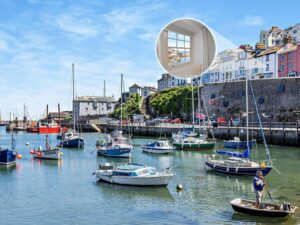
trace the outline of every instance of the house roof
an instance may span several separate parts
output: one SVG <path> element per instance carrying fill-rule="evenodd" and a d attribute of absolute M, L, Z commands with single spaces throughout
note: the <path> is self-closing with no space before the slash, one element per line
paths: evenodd
<path fill-rule="evenodd" d="M 300 44 L 297 45 L 293 44 L 287 44 L 283 46 L 282 47 L 278 52 L 278 54 L 282 54 L 297 50 L 297 46 Z"/>
<path fill-rule="evenodd" d="M 78 98 L 74 101 L 85 102 L 94 102 L 92 101 L 101 102 L 115 102 L 117 101 L 113 98 L 115 97 L 111 97 L 95 96 L 83 96 L 79 97 L 76 97 Z"/>
<path fill-rule="evenodd" d="M 133 85 L 128 88 L 141 88 L 141 86 L 140 86 L 135 83 Z"/>
<path fill-rule="evenodd" d="M 278 45 L 271 47 L 268 48 L 263 51 L 258 55 L 256 56 L 259 57 L 265 55 L 271 54 L 276 52 L 280 50 L 282 48 L 283 44 L 279 44 L 281 45 Z"/>

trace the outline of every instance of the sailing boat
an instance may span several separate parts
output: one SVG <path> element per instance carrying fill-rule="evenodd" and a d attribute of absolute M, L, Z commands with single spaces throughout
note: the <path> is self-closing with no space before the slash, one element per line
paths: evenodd
<path fill-rule="evenodd" d="M 48 143 L 48 135 L 46 135 L 46 147 L 44 150 L 40 145 L 37 150 L 30 150 L 30 154 L 34 156 L 34 158 L 47 159 L 58 160 L 62 158 L 62 152 L 58 147 L 54 148 Z"/>
<path fill-rule="evenodd" d="M 123 97 L 122 95 L 123 91 L 123 74 L 121 74 L 121 96 L 120 107 L 121 111 L 120 120 L 120 126 L 121 130 L 113 132 L 112 134 L 107 134 L 105 138 L 105 141 L 99 143 L 98 141 L 97 146 L 97 154 L 102 156 L 113 157 L 123 157 L 127 158 L 131 157 L 131 151 L 133 147 L 130 143 L 129 139 L 123 136 L 122 131 L 122 127 L 123 107 L 122 109 Z"/>
<path fill-rule="evenodd" d="M 207 139 L 206 135 L 199 138 L 186 136 L 182 135 L 183 136 L 178 135 L 175 139 L 173 143 L 173 145 L 176 149 L 185 150 L 193 150 L 197 151 L 202 150 L 208 150 L 214 148 L 215 144 L 215 142 Z M 194 107 L 194 88 L 192 84 L 192 112 L 193 128 L 195 124 Z"/>
<path fill-rule="evenodd" d="M 0 165 L 12 165 L 16 164 L 16 158 L 21 159 L 22 156 L 15 151 L 15 144 L 13 135 L 12 133 L 11 144 L 11 150 L 7 148 L 3 149 L 0 146 Z"/>
<path fill-rule="evenodd" d="M 260 163 L 250 160 L 250 155 L 249 132 L 249 120 L 248 97 L 248 77 L 246 76 L 245 86 L 246 92 L 246 125 L 247 147 L 243 153 L 226 151 L 224 150 L 219 150 L 215 151 L 217 155 L 208 156 L 206 163 L 207 166 L 216 171 L 228 174 L 242 175 L 246 175 L 255 176 L 257 171 L 260 170 L 263 174 L 265 176 L 270 172 L 272 168 L 272 164 L 269 151 L 267 146 L 258 111 L 252 86 L 250 81 L 251 92 L 254 102 L 255 108 L 261 131 L 265 146 L 266 153 L 268 158 L 269 159 Z M 222 159 L 221 155 L 231 156 L 227 159 Z"/>
<path fill-rule="evenodd" d="M 75 148 L 75 147 L 79 148 L 83 148 L 84 146 L 84 141 L 80 136 L 78 132 L 76 132 L 76 120 L 74 111 L 75 91 L 75 87 L 74 68 L 74 64 L 72 64 L 72 96 L 73 102 L 72 100 L 73 106 L 73 129 L 68 129 L 68 130 L 63 136 L 62 147 L 71 148 Z"/>
<path fill-rule="evenodd" d="M 6 125 L 3 121 L 2 123 L 1 111 L 0 112 L 0 126 L 5 126 Z"/>

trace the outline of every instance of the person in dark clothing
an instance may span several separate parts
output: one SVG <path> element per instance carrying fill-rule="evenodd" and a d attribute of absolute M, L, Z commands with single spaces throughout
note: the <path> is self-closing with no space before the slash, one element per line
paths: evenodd
<path fill-rule="evenodd" d="M 256 199 L 255 208 L 259 208 L 260 205 L 262 200 L 263 190 L 263 189 L 265 185 L 265 183 L 263 179 L 264 178 L 262 173 L 259 169 L 256 173 L 256 177 L 255 175 L 253 182 L 254 190 L 256 195 Z"/>

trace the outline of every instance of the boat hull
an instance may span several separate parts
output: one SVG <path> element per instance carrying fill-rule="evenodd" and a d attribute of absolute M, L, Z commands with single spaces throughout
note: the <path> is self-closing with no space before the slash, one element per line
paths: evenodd
<path fill-rule="evenodd" d="M 75 139 L 63 140 L 62 143 L 62 147 L 69 148 L 83 148 L 84 146 L 84 140 L 81 138 L 73 138 Z"/>
<path fill-rule="evenodd" d="M 237 212 L 256 216 L 269 217 L 285 217 L 289 215 L 290 214 L 294 213 L 294 209 L 290 210 L 286 210 L 280 209 L 280 204 L 275 204 L 261 203 L 262 207 L 258 208 L 253 207 L 255 203 L 254 201 L 238 199 L 233 199 L 230 203 L 233 209 Z M 242 204 L 240 203 L 244 200 L 247 204 L 248 205 Z"/>
<path fill-rule="evenodd" d="M 0 152 L 0 165 L 6 165 L 15 164 L 16 162 L 16 157 L 17 153 L 14 151 L 7 149 L 1 149 Z"/>
<path fill-rule="evenodd" d="M 112 176 L 106 175 L 96 174 L 96 177 L 100 180 L 111 183 L 116 184 L 134 186 L 167 186 L 171 179 L 172 179 L 173 175 L 171 174 L 166 175 L 162 176 L 157 176 L 137 177 L 132 177 L 116 176 Z"/>
<path fill-rule="evenodd" d="M 265 176 L 271 171 L 272 167 L 268 166 L 262 167 L 230 167 L 218 165 L 210 162 L 206 161 L 206 165 L 215 171 L 227 174 L 238 175 L 244 175 L 251 176 L 255 176 L 257 171 L 260 170 L 263 174 Z"/>
<path fill-rule="evenodd" d="M 209 143 L 201 143 L 189 144 L 173 143 L 173 146 L 178 150 L 190 150 L 194 151 L 209 150 L 214 148 L 215 144 L 216 143 L 213 142 Z"/>
<path fill-rule="evenodd" d="M 131 157 L 131 149 L 129 148 L 116 148 L 114 149 L 98 149 L 97 151 L 97 155 L 101 156 L 112 157 L 123 158 L 127 158 Z"/>
<path fill-rule="evenodd" d="M 62 158 L 62 154 L 60 150 L 47 150 L 43 151 L 39 151 L 35 153 L 34 157 L 36 158 L 43 159 L 58 160 Z"/>
<path fill-rule="evenodd" d="M 170 148 L 168 149 L 156 148 L 144 147 L 146 146 L 142 147 L 143 148 L 143 152 L 151 153 L 160 154 L 165 154 L 172 153 L 173 151 L 172 147 L 170 150 Z"/>
<path fill-rule="evenodd" d="M 246 149 L 247 145 L 247 141 L 224 141 L 224 147 L 226 148 L 241 149 Z M 256 145 L 256 140 L 250 140 L 249 143 L 249 147 L 251 148 Z"/>

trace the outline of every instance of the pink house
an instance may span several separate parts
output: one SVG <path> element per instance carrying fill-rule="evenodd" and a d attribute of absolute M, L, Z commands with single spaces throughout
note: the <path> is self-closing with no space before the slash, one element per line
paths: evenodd
<path fill-rule="evenodd" d="M 300 44 L 297 45 L 292 43 L 291 44 L 291 40 L 288 36 L 285 41 L 285 45 L 277 52 L 278 56 L 278 77 L 287 77 L 300 76 Z"/>

